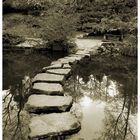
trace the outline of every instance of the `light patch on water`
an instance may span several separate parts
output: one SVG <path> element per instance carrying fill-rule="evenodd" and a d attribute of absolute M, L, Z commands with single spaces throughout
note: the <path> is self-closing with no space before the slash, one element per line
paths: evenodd
<path fill-rule="evenodd" d="M 89 106 L 93 103 L 92 99 L 87 96 L 85 96 L 81 99 L 80 104 L 82 106 Z"/>
<path fill-rule="evenodd" d="M 71 112 L 72 113 L 80 120 L 81 124 L 81 129 L 78 133 L 73 135 L 69 137 L 69 140 L 80 140 L 105 139 L 107 140 L 114 136 L 114 132 L 118 139 L 122 139 L 123 136 L 125 131 L 126 124 L 128 124 L 127 129 L 128 127 L 126 139 L 130 139 L 128 140 L 135 139 L 137 136 L 137 126 L 136 128 L 137 120 L 135 114 L 131 114 L 130 113 L 128 122 L 126 122 L 127 114 L 128 111 L 127 104 L 128 99 L 124 100 L 124 98 L 120 92 L 123 87 L 123 85 L 112 79 L 110 75 L 108 76 L 105 75 L 101 77 L 97 77 L 99 76 L 91 74 L 88 78 L 89 78 L 87 82 L 84 82 L 84 78 L 77 75 L 76 80 L 77 87 L 74 94 L 78 93 L 77 96 L 80 96 L 74 101 L 76 101 L 75 106 L 72 107 Z M 115 125 L 117 129 L 118 127 L 117 132 L 114 131 L 114 127 Z M 126 101 L 124 108 L 123 109 L 124 101 Z M 131 131 L 134 135 L 134 136 L 130 133 L 128 132 Z M 117 121 L 117 118 L 119 118 L 119 121 Z M 81 96 L 78 95 L 81 93 Z"/>
<path fill-rule="evenodd" d="M 137 132 L 138 128 L 137 123 L 138 125 L 137 120 L 137 114 L 133 115 L 130 115 L 129 121 L 132 129 L 131 130 L 133 134 L 137 137 Z"/>
<path fill-rule="evenodd" d="M 69 139 L 72 140 L 77 140 L 81 138 L 87 140 L 92 140 L 94 138 L 98 138 L 100 134 L 99 132 L 103 129 L 104 125 L 103 118 L 104 120 L 105 114 L 104 109 L 106 105 L 106 103 L 101 101 L 93 101 L 90 97 L 86 96 L 85 96 L 81 98 L 78 103 L 79 105 L 80 107 L 81 105 L 82 115 L 81 125 L 82 127 L 78 134 L 72 135 L 73 136 Z"/>
<path fill-rule="evenodd" d="M 107 89 L 107 92 L 109 96 L 113 97 L 119 94 L 118 88 L 117 87 L 117 83 L 111 80 L 110 81 L 109 80 L 110 84 Z"/>

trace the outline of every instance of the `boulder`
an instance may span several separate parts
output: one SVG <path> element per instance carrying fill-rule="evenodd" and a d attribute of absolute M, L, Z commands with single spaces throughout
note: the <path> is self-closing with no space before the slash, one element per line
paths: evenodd
<path fill-rule="evenodd" d="M 64 95 L 64 93 L 62 85 L 57 83 L 34 83 L 34 84 L 31 91 L 32 93 L 39 94 L 54 95 L 62 95 L 60 96 Z"/>
<path fill-rule="evenodd" d="M 40 95 L 31 95 L 28 99 L 27 104 L 26 102 L 25 108 L 26 110 L 32 113 L 45 113 L 43 112 L 47 113 L 46 112 L 48 113 L 53 111 L 54 112 L 63 112 L 69 110 L 72 105 L 72 97 L 70 96 L 56 96 Z"/>
<path fill-rule="evenodd" d="M 65 76 L 64 75 L 60 75 L 45 73 L 40 73 L 38 74 L 34 77 L 32 81 L 33 83 L 40 82 L 56 83 L 58 83 L 63 84 L 65 80 Z"/>
<path fill-rule="evenodd" d="M 32 118 L 29 125 L 30 131 L 29 138 L 33 140 L 35 140 L 43 138 L 47 138 L 51 136 L 58 136 L 71 134 L 79 131 L 81 127 L 80 123 L 79 122 L 75 116 L 68 112 L 64 113 L 55 113 L 43 115 L 39 115 L 32 117 Z"/>

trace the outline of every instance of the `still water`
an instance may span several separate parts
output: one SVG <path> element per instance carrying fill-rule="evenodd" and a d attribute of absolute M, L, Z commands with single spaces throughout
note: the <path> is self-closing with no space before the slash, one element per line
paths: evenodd
<path fill-rule="evenodd" d="M 118 59 L 114 66 L 116 59 L 112 60 L 109 60 L 105 58 L 94 59 L 93 58 L 92 62 L 85 62 L 75 68 L 75 74 L 70 78 L 65 87 L 67 94 L 73 96 L 74 100 L 74 104 L 71 110 L 72 113 L 76 115 L 81 122 L 81 129 L 78 133 L 66 138 L 72 140 L 137 140 L 137 98 L 136 75 L 136 60 L 128 59 L 124 66 L 124 61 L 126 61 L 126 58 Z"/>
<path fill-rule="evenodd" d="M 40 72 L 42 68 L 47 66 L 50 65 L 51 62 L 58 59 L 59 58 L 64 57 L 66 54 L 61 53 L 57 52 L 50 53 L 50 52 L 35 52 L 15 51 L 4 51 L 3 54 L 3 89 L 8 89 L 10 85 L 11 86 L 15 86 L 18 84 L 22 85 L 21 84 L 22 80 L 23 79 L 25 75 L 27 75 L 33 78 L 33 76 L 39 72 Z"/>
<path fill-rule="evenodd" d="M 78 118 L 81 123 L 81 130 L 76 134 L 69 136 L 56 137 L 52 140 L 137 140 L 137 63 L 135 58 L 106 58 L 98 56 L 93 58 L 89 61 L 84 61 L 79 64 L 75 67 L 73 71 L 73 75 L 69 78 L 64 87 L 67 94 L 72 96 L 74 100 L 74 103 L 70 111 Z M 4 53 L 3 60 L 3 89 L 6 89 L 10 86 L 17 86 L 15 85 L 20 84 L 25 75 L 32 77 L 42 69 L 42 67 L 49 65 L 52 61 L 64 56 L 65 55 L 60 54 L 40 53 L 32 53 L 28 54 L 20 53 L 11 52 L 7 53 Z M 24 114 L 23 120 L 20 116 L 21 121 L 18 125 L 24 124 L 25 128 L 18 126 L 19 130 L 16 129 L 14 137 L 15 140 L 21 140 L 19 139 L 28 140 L 22 136 L 28 136 L 27 126 L 29 120 L 24 113 L 19 113 L 22 115 Z M 9 129 L 9 125 L 13 130 L 14 128 L 10 123 L 4 134 L 6 138 L 10 139 L 9 133 L 11 133 L 11 129 Z"/>

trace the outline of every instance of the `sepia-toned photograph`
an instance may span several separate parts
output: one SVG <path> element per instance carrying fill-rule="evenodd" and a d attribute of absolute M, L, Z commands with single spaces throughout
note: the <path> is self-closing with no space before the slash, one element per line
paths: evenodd
<path fill-rule="evenodd" d="M 5 140 L 138 140 L 138 92 L 137 88 L 138 78 L 137 62 L 138 58 L 138 27 L 137 23 L 138 17 L 138 0 L 3 0 L 2 3 L 2 91 L 2 139 Z"/>

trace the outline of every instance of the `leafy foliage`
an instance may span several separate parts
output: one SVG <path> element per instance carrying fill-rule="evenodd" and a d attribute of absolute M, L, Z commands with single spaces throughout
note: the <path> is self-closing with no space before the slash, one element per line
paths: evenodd
<path fill-rule="evenodd" d="M 53 13 L 46 18 L 44 28 L 44 32 L 43 37 L 49 41 L 60 41 L 67 40 L 72 34 L 74 30 L 75 32 L 76 19 L 73 18 L 73 15 L 67 15 L 59 13 Z"/>
<path fill-rule="evenodd" d="M 64 48 L 64 50 L 67 50 L 67 48 L 72 47 L 72 42 L 70 41 L 73 36 L 73 34 L 76 30 L 77 21 L 77 17 L 72 14 L 65 14 L 61 11 L 62 12 L 55 12 L 48 14 L 48 15 L 45 19 L 43 23 L 43 26 L 42 37 L 49 42 L 46 44 L 50 46 L 48 47 L 56 46 Z M 73 47 L 75 46 L 73 43 Z"/>

